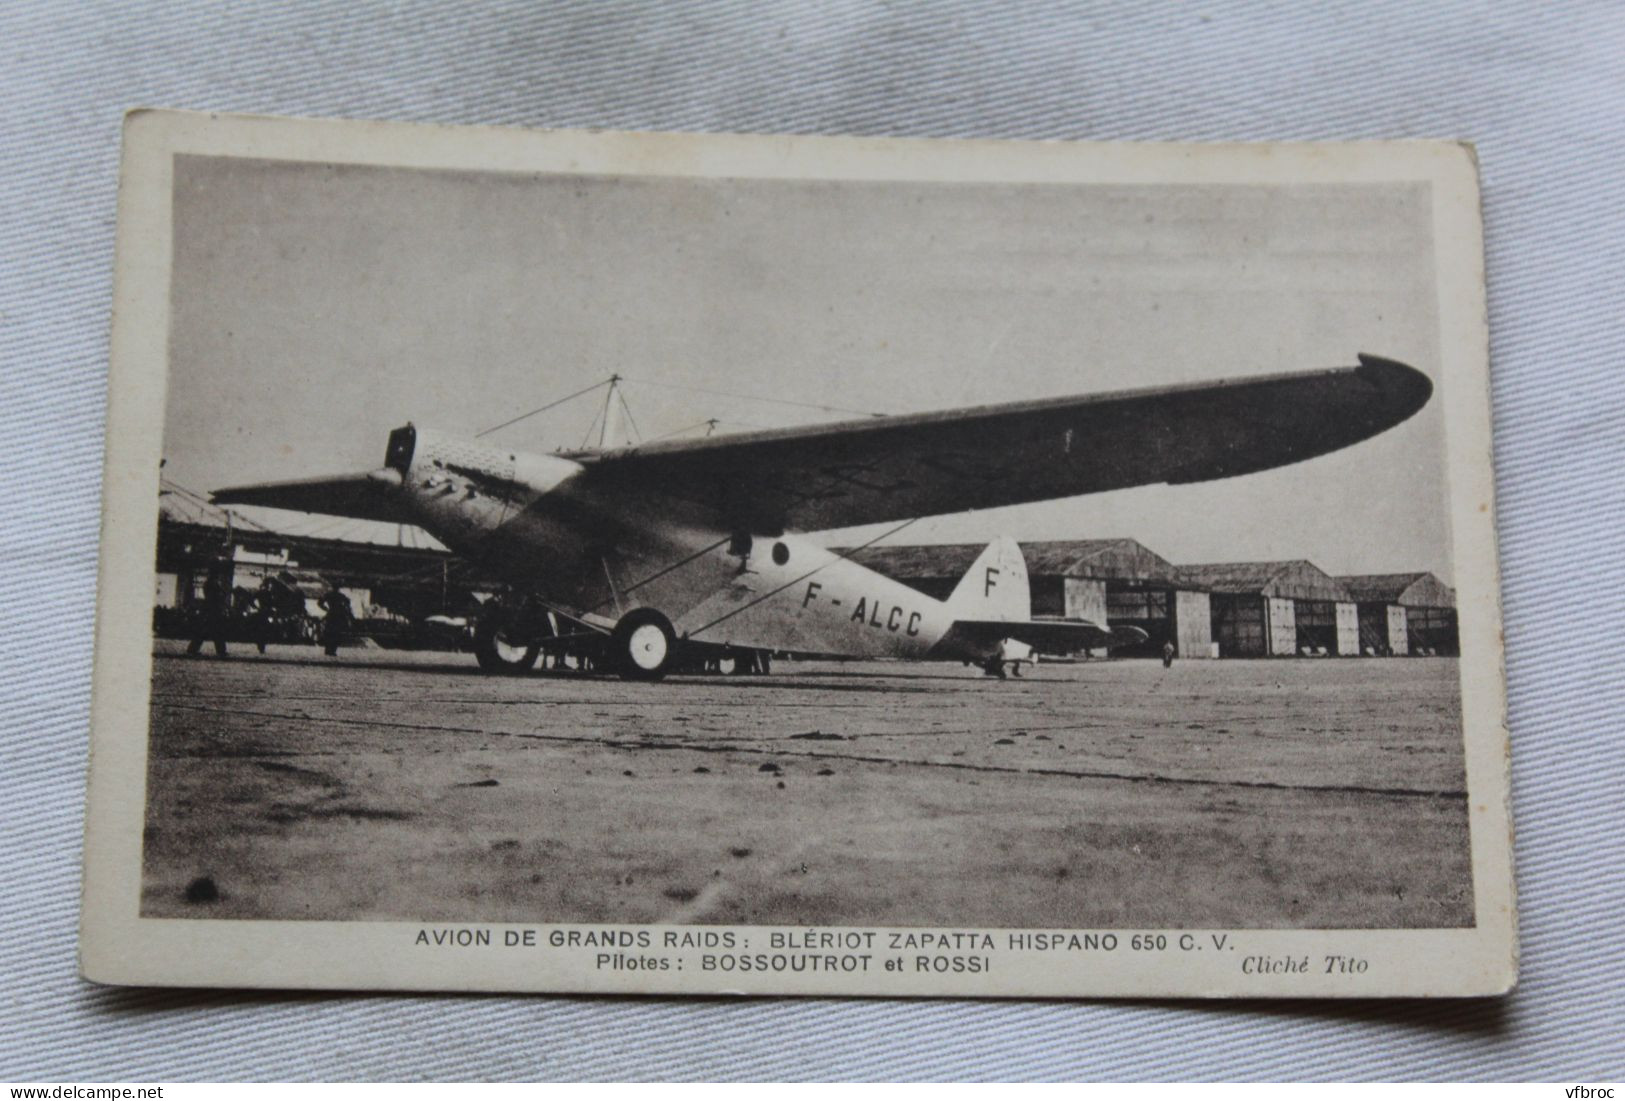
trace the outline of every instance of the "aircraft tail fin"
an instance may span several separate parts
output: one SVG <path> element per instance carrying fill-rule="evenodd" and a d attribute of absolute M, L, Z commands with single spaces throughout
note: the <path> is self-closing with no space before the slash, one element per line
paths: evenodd
<path fill-rule="evenodd" d="M 1027 622 L 1031 617 L 1031 602 L 1027 567 L 1020 547 L 1013 538 L 1002 536 L 992 541 L 975 561 L 947 599 L 948 609 L 956 620 L 980 621 Z"/>

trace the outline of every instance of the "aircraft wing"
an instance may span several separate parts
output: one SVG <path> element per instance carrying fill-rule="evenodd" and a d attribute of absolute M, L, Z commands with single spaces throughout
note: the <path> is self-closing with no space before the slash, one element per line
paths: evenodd
<path fill-rule="evenodd" d="M 583 487 L 640 499 L 666 499 L 727 528 L 760 532 L 829 529 L 1052 499 L 1155 483 L 1187 483 L 1228 477 L 1293 463 L 1365 440 L 1410 417 L 1427 403 L 1433 386 L 1423 373 L 1397 362 L 1361 355 L 1359 366 L 1154 389 L 1063 398 L 646 445 L 617 451 L 569 455 L 587 466 Z"/>
<path fill-rule="evenodd" d="M 401 484 L 401 474 L 388 468 L 382 470 L 343 476 L 263 483 L 222 489 L 211 494 L 211 503 L 253 505 L 395 523 L 415 523 L 390 491 Z"/>
<path fill-rule="evenodd" d="M 1045 619 L 1024 621 L 984 621 L 956 620 L 951 630 L 962 637 L 990 644 L 1008 639 L 1025 643 L 1041 653 L 1054 654 L 1070 654 L 1086 649 L 1103 649 L 1146 642 L 1148 635 L 1144 630 L 1131 626 L 1103 627 L 1087 620 Z"/>

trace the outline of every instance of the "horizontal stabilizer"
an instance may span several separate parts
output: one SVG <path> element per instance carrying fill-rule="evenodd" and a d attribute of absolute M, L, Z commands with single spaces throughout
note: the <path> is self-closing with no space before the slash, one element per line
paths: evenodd
<path fill-rule="evenodd" d="M 392 523 L 413 523 L 398 495 L 401 479 L 399 471 L 386 468 L 373 472 L 290 481 L 262 483 L 218 490 L 211 494 L 211 502 L 218 505 L 250 505 Z"/>
<path fill-rule="evenodd" d="M 1043 654 L 1071 654 L 1087 649 L 1106 649 L 1145 642 L 1149 638 L 1145 630 L 1130 626 L 1103 627 L 1090 621 L 1078 619 L 1044 619 L 1021 622 L 956 620 L 952 629 L 961 635 L 991 642 L 1011 639 L 1027 644 Z"/>

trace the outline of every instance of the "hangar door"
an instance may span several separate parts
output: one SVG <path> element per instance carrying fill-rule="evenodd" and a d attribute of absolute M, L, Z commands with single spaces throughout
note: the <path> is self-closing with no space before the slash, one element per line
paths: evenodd
<path fill-rule="evenodd" d="M 1063 578 L 1064 592 L 1063 615 L 1067 618 L 1080 619 L 1102 625 L 1108 622 L 1106 583 L 1099 580 L 1072 578 Z"/>
<path fill-rule="evenodd" d="M 1123 646 L 1115 651 L 1118 656 L 1161 656 L 1163 644 L 1173 639 L 1170 590 L 1114 589 L 1109 583 L 1106 592 L 1107 622 L 1112 626 L 1131 626 L 1146 631 L 1147 641 L 1143 644 Z"/>
<path fill-rule="evenodd" d="M 1265 628 L 1264 599 L 1257 595 L 1214 593 L 1210 597 L 1210 610 L 1213 640 L 1219 644 L 1219 653 L 1222 658 L 1235 657 L 1261 657 L 1267 654 Z"/>
<path fill-rule="evenodd" d="M 1175 625 L 1177 654 L 1183 658 L 1208 658 L 1212 656 L 1212 643 L 1214 638 L 1208 594 L 1175 590 Z"/>
<path fill-rule="evenodd" d="M 1337 630 L 1337 646 L 1336 653 L 1343 656 L 1353 656 L 1360 654 L 1360 630 L 1358 610 L 1356 604 L 1340 602 L 1336 606 Z"/>
<path fill-rule="evenodd" d="M 1455 609 L 1446 608 L 1406 608 L 1407 626 L 1411 653 L 1452 655 L 1459 651 Z"/>
<path fill-rule="evenodd" d="M 1268 598 L 1266 604 L 1269 652 L 1272 656 L 1294 656 L 1297 651 L 1297 631 L 1295 601 L 1291 599 L 1277 598 Z"/>
<path fill-rule="evenodd" d="M 1407 655 L 1409 651 L 1406 608 L 1396 605 L 1387 605 L 1387 618 L 1389 653 L 1395 655 Z"/>
<path fill-rule="evenodd" d="M 1308 655 L 1323 656 L 1337 653 L 1337 618 L 1335 604 L 1330 601 L 1299 600 L 1295 602 L 1295 652 Z"/>
<path fill-rule="evenodd" d="M 1376 603 L 1358 604 L 1358 653 L 1370 656 L 1386 655 L 1390 650 L 1387 605 Z"/>

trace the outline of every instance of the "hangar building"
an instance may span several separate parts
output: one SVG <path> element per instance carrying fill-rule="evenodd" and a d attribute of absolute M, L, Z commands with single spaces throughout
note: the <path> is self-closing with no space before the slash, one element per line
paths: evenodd
<path fill-rule="evenodd" d="M 1033 615 L 1083 619 L 1114 626 L 1131 625 L 1146 630 L 1149 639 L 1143 646 L 1118 648 L 1118 655 L 1161 654 L 1164 643 L 1172 640 L 1179 656 L 1197 658 L 1210 657 L 1212 632 L 1207 594 L 1184 578 L 1180 569 L 1131 538 L 1028 542 L 1020 545 L 1028 567 Z M 852 560 L 939 599 L 946 599 L 986 544 L 936 545 L 871 547 L 849 553 Z"/>
<path fill-rule="evenodd" d="M 1355 655 L 1359 653 L 1358 609 L 1350 593 L 1340 582 L 1306 560 L 1182 566 L 1180 573 L 1187 586 L 1209 592 L 1212 636 L 1220 657 Z"/>
<path fill-rule="evenodd" d="M 1455 592 L 1430 572 L 1346 576 L 1337 578 L 1357 603 L 1361 652 L 1368 654 L 1459 654 L 1459 640 Z"/>
<path fill-rule="evenodd" d="M 254 589 L 266 575 L 293 575 L 304 585 L 338 584 L 350 597 L 355 618 L 367 618 L 377 606 L 411 619 L 437 613 L 458 612 L 474 605 L 476 591 L 490 591 L 494 586 L 476 568 L 440 549 L 283 534 L 235 519 L 223 509 L 167 491 L 160 498 L 155 605 L 164 608 L 185 608 L 199 598 L 204 579 L 213 565 L 229 560 L 233 585 Z"/>

